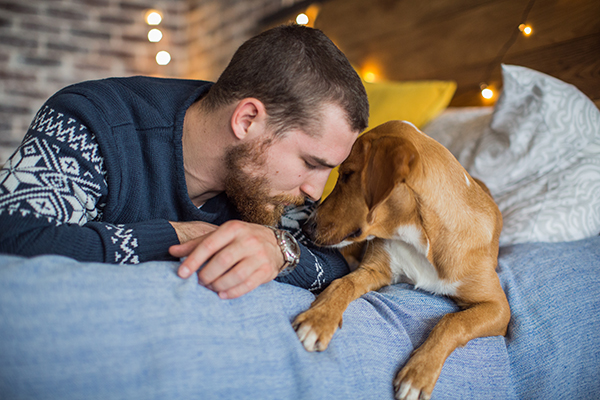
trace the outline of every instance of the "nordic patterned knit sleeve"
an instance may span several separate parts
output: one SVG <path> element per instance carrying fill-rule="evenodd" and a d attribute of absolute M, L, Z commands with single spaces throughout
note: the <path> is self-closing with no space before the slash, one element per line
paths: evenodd
<path fill-rule="evenodd" d="M 287 283 L 307 289 L 313 292 L 317 293 L 325 289 L 332 281 L 341 277 L 349 273 L 349 268 L 345 260 L 339 251 L 335 249 L 330 249 L 317 246 L 308 239 L 304 234 L 301 228 L 317 205 L 308 201 L 305 206 L 288 208 L 281 221 L 279 227 L 289 231 L 296 239 L 300 245 L 301 249 L 301 257 L 298 265 L 292 273 L 283 277 L 277 279 L 277 281 Z"/>
<path fill-rule="evenodd" d="M 78 120 L 46 105 L 37 114 L 22 143 L 0 172 L 0 252 L 28 256 L 47 254 L 63 255 L 82 261 L 91 261 L 126 264 L 134 264 L 156 258 L 155 243 L 141 243 L 138 231 L 152 231 L 152 225 L 156 225 L 156 230 L 165 229 L 166 221 L 152 221 L 138 224 L 118 225 L 101 222 L 104 203 L 108 190 L 104 163 L 94 134 Z"/>

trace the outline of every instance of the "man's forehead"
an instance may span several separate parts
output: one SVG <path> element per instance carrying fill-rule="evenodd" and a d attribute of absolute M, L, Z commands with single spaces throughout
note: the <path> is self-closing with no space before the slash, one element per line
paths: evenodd
<path fill-rule="evenodd" d="M 306 134 L 302 135 L 306 141 L 303 145 L 306 156 L 312 163 L 320 165 L 327 168 L 334 168 L 346 159 L 350 152 L 353 145 L 358 137 L 358 132 L 350 132 L 327 132 L 329 134 L 318 137 L 309 137 Z"/>

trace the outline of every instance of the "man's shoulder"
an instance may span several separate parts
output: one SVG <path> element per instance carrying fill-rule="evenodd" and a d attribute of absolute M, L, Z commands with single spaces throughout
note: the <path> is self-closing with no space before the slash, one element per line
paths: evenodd
<path fill-rule="evenodd" d="M 192 91 L 204 87 L 209 87 L 213 84 L 207 81 L 187 79 L 153 77 L 149 76 L 131 76 L 129 77 L 113 77 L 95 80 L 91 80 L 75 83 L 64 88 L 59 92 L 77 92 L 91 90 L 111 90 L 120 91 L 124 90 L 133 91 L 138 91 L 142 90 L 149 91 L 175 91 L 179 90 L 188 91 Z"/>
<path fill-rule="evenodd" d="M 186 100 L 190 96 L 196 92 L 204 93 L 212 86 L 211 82 L 196 80 L 168 78 L 161 78 L 145 76 L 133 76 L 131 77 L 120 77 L 108 78 L 97 80 L 83 81 L 66 87 L 59 91 L 55 96 L 65 94 L 77 94 L 96 101 L 109 102 L 119 101 L 123 102 L 140 101 L 149 104 L 164 102 L 172 103 L 174 99 Z"/>
<path fill-rule="evenodd" d="M 90 104 L 102 114 L 112 126 L 134 122 L 142 127 L 158 126 L 171 124 L 176 113 L 207 92 L 213 83 L 207 81 L 141 76 L 133 76 L 86 81 L 67 86 L 58 92 L 49 100 L 53 103 L 65 104 L 66 109 L 77 109 Z"/>

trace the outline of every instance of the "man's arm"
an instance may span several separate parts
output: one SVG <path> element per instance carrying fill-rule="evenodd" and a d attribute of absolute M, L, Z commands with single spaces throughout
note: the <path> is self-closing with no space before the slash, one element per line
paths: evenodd
<path fill-rule="evenodd" d="M 284 262 L 283 256 L 272 231 L 265 226 L 239 221 L 229 221 L 205 235 L 203 225 L 195 226 L 188 222 L 175 225 L 177 232 L 185 226 L 188 235 L 194 235 L 193 231 L 198 228 L 196 238 L 185 243 L 171 247 L 170 251 L 173 256 L 185 258 L 178 270 L 179 277 L 186 279 L 198 272 L 198 283 L 217 292 L 221 298 L 235 298 L 247 293 L 259 286 L 276 278 L 279 271 Z M 322 290 L 332 281 L 348 273 L 349 269 L 344 259 L 337 250 L 320 248 L 311 243 L 302 233 L 301 227 L 312 210 L 311 206 L 290 209 L 282 219 L 281 227 L 291 232 L 297 239 L 301 247 L 301 255 L 300 262 L 292 273 L 277 280 L 317 292 Z"/>
<path fill-rule="evenodd" d="M 167 220 L 158 220 L 122 225 L 111 224 L 102 222 L 103 207 L 108 191 L 104 161 L 100 153 L 94 134 L 78 120 L 45 105 L 38 113 L 21 145 L 0 172 L 0 252 L 28 256 L 47 254 L 63 255 L 82 261 L 93 261 L 115 263 L 137 263 L 153 259 L 164 259 L 168 256 L 168 246 L 179 242 L 174 230 Z"/>

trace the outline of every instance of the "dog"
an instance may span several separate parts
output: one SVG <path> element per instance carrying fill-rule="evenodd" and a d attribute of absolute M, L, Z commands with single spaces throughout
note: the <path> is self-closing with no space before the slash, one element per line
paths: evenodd
<path fill-rule="evenodd" d="M 458 347 L 477 337 L 505 335 L 510 318 L 510 307 L 496 272 L 502 216 L 489 191 L 483 183 L 471 177 L 447 149 L 408 122 L 390 121 L 367 132 L 356 141 L 349 156 L 340 166 L 338 180 L 333 191 L 317 208 L 305 225 L 305 233 L 318 245 L 340 248 L 349 261 L 357 259 L 359 263 L 351 273 L 334 281 L 318 296 L 309 309 L 296 317 L 293 326 L 299 339 L 307 351 L 322 351 L 326 349 L 337 328 L 342 326 L 343 314 L 349 303 L 366 293 L 394 283 L 407 282 L 418 288 L 453 299 L 460 308 L 459 312 L 447 314 L 439 321 L 423 344 L 414 351 L 393 382 L 396 400 L 429 399 L 447 357 Z"/>

